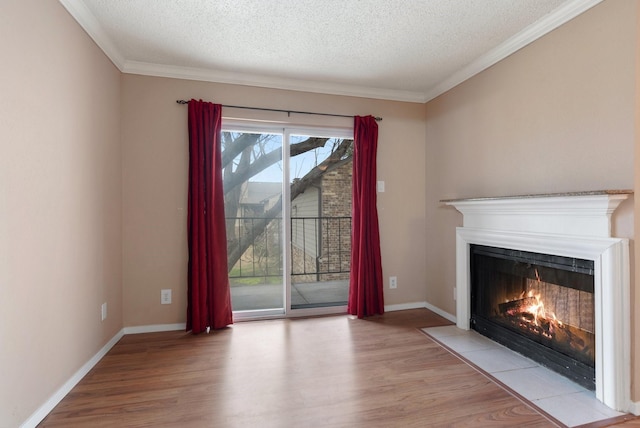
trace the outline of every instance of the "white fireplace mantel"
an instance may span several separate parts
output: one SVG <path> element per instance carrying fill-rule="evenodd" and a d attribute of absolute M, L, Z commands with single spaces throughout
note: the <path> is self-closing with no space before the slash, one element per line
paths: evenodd
<path fill-rule="evenodd" d="M 611 237 L 611 215 L 621 202 L 629 197 L 630 191 L 621 191 L 603 191 L 537 195 L 531 195 L 491 198 L 482 198 L 447 200 L 440 201 L 457 208 L 464 216 L 464 227 L 547 233 L 554 233 L 581 236 L 594 236 Z"/>
<path fill-rule="evenodd" d="M 632 191 L 620 190 L 506 197 L 445 200 L 440 202 L 453 206 L 463 214 L 463 226 L 456 229 L 456 318 L 458 327 L 468 331 L 471 313 L 470 304 L 469 245 L 474 244 L 594 260 L 594 284 L 596 351 L 595 365 L 596 381 L 596 397 L 609 407 L 621 411 L 628 411 L 630 406 L 630 355 L 629 260 L 628 239 L 611 237 L 611 215 L 621 202 L 629 197 Z"/>

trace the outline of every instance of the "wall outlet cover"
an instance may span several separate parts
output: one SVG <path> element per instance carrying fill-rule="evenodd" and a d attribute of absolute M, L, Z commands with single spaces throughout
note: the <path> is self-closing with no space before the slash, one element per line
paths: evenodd
<path fill-rule="evenodd" d="M 170 289 L 162 289 L 161 292 L 161 304 L 171 304 L 172 302 L 172 290 Z"/>
<path fill-rule="evenodd" d="M 389 278 L 389 288 L 392 289 L 396 289 L 397 287 L 397 277 L 395 276 L 393 276 Z"/>

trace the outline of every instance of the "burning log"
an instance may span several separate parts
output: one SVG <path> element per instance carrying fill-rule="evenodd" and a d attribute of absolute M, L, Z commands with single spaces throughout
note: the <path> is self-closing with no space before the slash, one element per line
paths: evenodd
<path fill-rule="evenodd" d="M 498 304 L 499 310 L 502 315 L 521 315 L 530 312 L 530 307 L 538 305 L 538 301 L 535 297 L 531 296 Z"/>

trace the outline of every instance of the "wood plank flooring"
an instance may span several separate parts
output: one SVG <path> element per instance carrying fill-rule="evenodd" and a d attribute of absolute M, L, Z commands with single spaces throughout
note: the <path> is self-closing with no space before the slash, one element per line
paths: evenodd
<path fill-rule="evenodd" d="M 425 309 L 394 312 L 362 320 L 347 316 L 244 322 L 211 334 L 192 335 L 182 332 L 166 332 L 125 336 L 38 426 L 45 427 L 551 427 L 559 425 L 460 360 L 420 332 L 417 328 L 450 324 L 446 320 Z"/>

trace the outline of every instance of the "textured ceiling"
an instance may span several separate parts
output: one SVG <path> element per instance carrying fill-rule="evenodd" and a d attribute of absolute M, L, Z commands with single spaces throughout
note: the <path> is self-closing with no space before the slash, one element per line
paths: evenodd
<path fill-rule="evenodd" d="M 59 0 L 123 72 L 245 84 L 260 86 L 423 102 L 452 87 L 596 4 L 601 0 L 167 0 Z"/>

